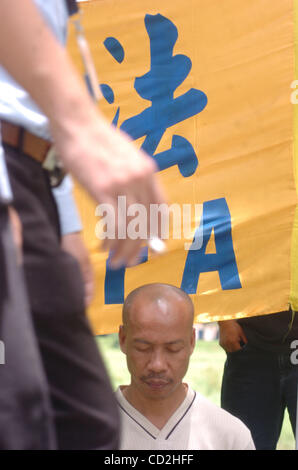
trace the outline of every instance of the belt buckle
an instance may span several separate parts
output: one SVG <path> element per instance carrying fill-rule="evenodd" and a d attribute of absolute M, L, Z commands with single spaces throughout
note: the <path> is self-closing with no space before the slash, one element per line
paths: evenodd
<path fill-rule="evenodd" d="M 50 185 L 54 188 L 59 186 L 62 182 L 66 174 L 62 163 L 58 157 L 55 149 L 54 146 L 51 146 L 47 153 L 47 154 L 42 166 L 48 172 L 50 181 Z"/>

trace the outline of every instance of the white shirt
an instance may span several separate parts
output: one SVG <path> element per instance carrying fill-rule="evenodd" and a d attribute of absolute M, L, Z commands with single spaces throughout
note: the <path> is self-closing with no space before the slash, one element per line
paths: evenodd
<path fill-rule="evenodd" d="M 12 194 L 8 176 L 7 170 L 3 149 L 1 145 L 1 137 L 0 140 L 0 201 L 3 203 L 10 203 L 12 200 Z M 0 129 L 0 137 L 1 135 L 1 127 Z"/>
<path fill-rule="evenodd" d="M 0 66 L 0 118 L 12 122 L 25 128 L 32 133 L 44 138 L 50 138 L 50 133 L 48 127 L 48 120 L 32 99 L 27 91 L 22 88 L 8 73 L 4 68 Z M 35 3 L 50 29 L 61 44 L 65 46 L 67 35 L 68 12 L 64 0 L 34 0 Z"/>
<path fill-rule="evenodd" d="M 121 418 L 121 450 L 254 450 L 255 448 L 250 431 L 239 419 L 217 406 L 189 387 L 185 399 L 161 430 L 154 425 L 127 401 L 119 387 L 116 392 L 116 397 L 119 405 Z"/>
<path fill-rule="evenodd" d="M 32 133 L 46 139 L 50 139 L 50 132 L 47 118 L 31 98 L 27 91 L 22 88 L 7 72 L 4 68 L 0 66 L 0 119 L 12 122 L 25 128 Z M 72 183 L 71 179 L 68 175 L 60 187 L 53 189 L 53 193 L 57 203 L 61 226 L 61 232 L 64 234 L 81 230 L 81 222 L 79 216 L 72 194 Z M 68 11 L 64 0 L 34 0 L 35 3 L 50 29 L 61 44 L 65 46 L 67 35 Z M 1 141 L 0 144 L 0 195 L 7 185 L 4 184 L 6 180 L 1 157 Z"/>

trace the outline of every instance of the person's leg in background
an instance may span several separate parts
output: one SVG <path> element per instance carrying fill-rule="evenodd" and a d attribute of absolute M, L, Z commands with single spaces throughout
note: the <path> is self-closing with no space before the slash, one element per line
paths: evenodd
<path fill-rule="evenodd" d="M 297 390 L 296 407 L 296 434 L 295 432 L 296 440 L 296 450 L 298 450 L 298 380 L 297 383 Z"/>
<path fill-rule="evenodd" d="M 287 409 L 289 414 L 289 417 L 291 424 L 294 436 L 296 436 L 297 405 L 297 401 L 298 395 L 297 396 L 298 388 L 298 365 L 291 362 L 291 352 L 288 354 L 283 354 L 282 382 L 283 396 L 284 394 Z"/>
<path fill-rule="evenodd" d="M 243 421 L 251 431 L 256 449 L 269 450 L 275 449 L 280 435 L 283 419 L 286 404 L 282 395 L 278 359 L 278 354 L 274 354 L 256 349 L 247 344 L 240 350 L 236 352 L 227 354 L 222 383 L 221 400 L 222 407 Z"/>

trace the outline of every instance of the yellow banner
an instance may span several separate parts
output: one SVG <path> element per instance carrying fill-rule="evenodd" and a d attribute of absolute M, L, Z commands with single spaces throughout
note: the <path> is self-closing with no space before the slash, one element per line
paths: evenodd
<path fill-rule="evenodd" d="M 125 131 L 156 160 L 160 171 L 158 177 L 165 188 L 173 217 L 166 255 L 153 257 L 144 247 L 141 263 L 134 267 L 113 271 L 108 268 L 108 254 L 99 250 L 99 210 L 80 187 L 76 187 L 76 195 L 84 226 L 84 238 L 89 248 L 96 275 L 96 295 L 89 312 L 95 334 L 116 332 L 120 321 L 123 298 L 134 288 L 149 282 L 165 282 L 181 287 L 193 297 L 197 323 L 273 313 L 287 309 L 290 301 L 297 305 L 295 274 L 296 263 L 291 264 L 291 249 L 298 260 L 293 228 L 297 198 L 294 178 L 293 137 L 294 107 L 292 101 L 294 73 L 294 6 L 292 0 L 252 0 L 248 2 L 236 0 L 163 0 L 94 0 L 81 4 L 85 31 L 95 63 L 103 96 L 99 106 L 111 122 Z M 76 63 L 82 66 L 72 33 L 69 47 Z"/>

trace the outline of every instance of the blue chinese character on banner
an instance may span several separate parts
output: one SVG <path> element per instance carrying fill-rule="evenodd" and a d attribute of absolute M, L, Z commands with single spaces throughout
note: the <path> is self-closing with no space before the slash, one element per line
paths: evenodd
<path fill-rule="evenodd" d="M 174 55 L 173 51 L 178 38 L 178 31 L 173 22 L 160 14 L 152 15 L 146 14 L 145 19 L 145 25 L 150 42 L 150 70 L 142 76 L 135 79 L 134 87 L 139 96 L 152 103 L 140 113 L 127 119 L 119 127 L 135 140 L 145 137 L 142 147 L 156 162 L 160 172 L 177 164 L 180 174 L 184 177 L 188 177 L 194 174 L 198 166 L 198 158 L 190 142 L 181 135 L 172 135 L 171 149 L 157 153 L 157 149 L 167 129 L 196 115 L 203 111 L 207 104 L 207 95 L 200 90 L 193 88 L 180 96 L 174 97 L 175 92 L 188 76 L 193 64 L 188 56 L 180 54 Z M 124 286 L 125 268 L 112 272 L 107 261 L 107 266 L 105 282 L 105 303 L 110 304 L 124 303 Z M 115 37 L 108 37 L 104 42 L 106 49 L 120 65 L 125 58 L 125 52 L 120 42 Z M 101 84 L 102 93 L 109 104 L 114 103 L 115 99 L 114 90 L 107 84 Z M 118 126 L 120 115 L 120 108 L 119 106 L 113 119 L 113 125 Z M 147 261 L 147 251 L 143 256 L 141 263 Z"/>
<path fill-rule="evenodd" d="M 207 96 L 201 91 L 193 88 L 180 96 L 174 98 L 174 92 L 184 81 L 189 74 L 192 66 L 190 58 L 182 54 L 173 55 L 173 50 L 178 37 L 178 32 L 176 27 L 170 20 L 159 14 L 151 15 L 146 14 L 145 19 L 145 25 L 150 41 L 151 68 L 145 75 L 136 78 L 134 87 L 138 94 L 145 100 L 150 101 L 151 105 L 139 114 L 126 120 L 121 124 L 120 128 L 127 133 L 135 140 L 146 137 L 141 148 L 154 158 L 160 171 L 172 166 L 177 165 L 182 176 L 187 177 L 193 175 L 198 165 L 198 159 L 190 142 L 182 136 L 173 135 L 171 148 L 163 152 L 156 153 L 157 148 L 166 130 L 174 125 L 198 114 L 207 106 Z M 120 64 L 124 59 L 125 54 L 122 46 L 116 38 L 109 37 L 104 42 L 106 48 Z M 114 103 L 114 92 L 107 84 L 102 84 L 101 88 L 104 96 L 109 103 Z M 119 107 L 112 122 L 117 126 L 120 113 Z"/>

